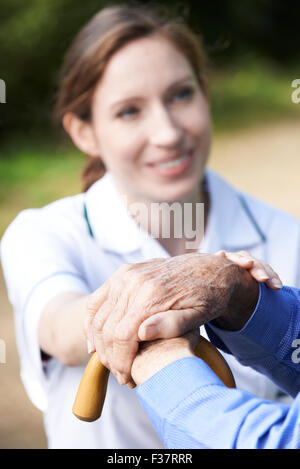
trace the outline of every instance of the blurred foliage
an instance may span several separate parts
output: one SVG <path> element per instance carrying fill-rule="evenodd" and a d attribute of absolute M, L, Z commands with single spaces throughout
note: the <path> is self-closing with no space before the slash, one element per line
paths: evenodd
<path fill-rule="evenodd" d="M 295 117 L 300 119 L 300 105 L 292 103 L 291 98 L 292 91 L 291 84 L 293 75 L 291 71 L 280 68 L 276 63 L 263 62 L 258 60 L 245 60 L 239 61 L 222 73 L 218 73 L 212 74 L 210 81 L 211 108 L 215 131 L 218 133 L 226 131 L 237 130 L 242 127 L 247 127 L 267 122 L 271 122 Z"/>
<path fill-rule="evenodd" d="M 65 51 L 80 27 L 95 13 L 111 3 L 104 0 L 30 0 L 1 0 L 0 13 L 0 78 L 5 80 L 7 88 L 7 104 L 1 105 L 0 128 L 1 136 L 17 129 L 48 129 L 49 125 L 59 71 Z M 253 63 L 258 60 L 266 60 L 278 68 L 294 71 L 294 65 L 300 57 L 299 34 L 298 35 L 300 3 L 296 1 L 268 0 L 245 0 L 241 2 L 234 0 L 197 0 L 165 0 L 162 6 L 178 15 L 183 15 L 191 26 L 204 37 L 204 41 L 215 71 L 222 71 L 240 62 L 246 63 L 250 57 Z M 239 83 L 236 77 L 226 90 L 245 93 L 245 79 L 241 90 L 233 90 Z M 268 92 L 266 86 L 260 93 Z M 153 4 L 145 0 L 144 4 Z M 112 4 L 124 3 L 116 1 Z"/>
<path fill-rule="evenodd" d="M 80 174 L 84 163 L 84 156 L 72 146 L 50 141 L 44 138 L 29 139 L 27 135 L 18 135 L 17 139 L 6 140 L 2 145 L 2 158 L 0 158 L 0 238 L 9 224 L 21 210 L 31 207 L 41 207 L 55 200 L 81 192 Z"/>

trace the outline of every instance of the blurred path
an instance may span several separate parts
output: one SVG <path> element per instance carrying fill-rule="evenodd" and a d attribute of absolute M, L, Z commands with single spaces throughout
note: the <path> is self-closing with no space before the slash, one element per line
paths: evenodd
<path fill-rule="evenodd" d="M 24 389 L 19 376 L 19 362 L 16 349 L 12 309 L 7 299 L 2 271 L 0 271 L 0 339 L 4 340 L 6 344 L 6 364 L 0 364 L 0 449 L 8 449 L 23 448 L 27 449 L 36 448 L 46 448 L 46 442 L 42 422 L 42 414 L 32 405 L 27 396 Z"/>
<path fill-rule="evenodd" d="M 299 185 L 300 171 L 300 119 L 274 125 L 261 127 L 247 130 L 215 139 L 212 149 L 209 165 L 226 179 L 237 187 L 296 217 L 300 220 L 300 189 Z"/>
<path fill-rule="evenodd" d="M 270 126 L 260 127 L 216 138 L 213 145 L 210 166 L 236 186 L 275 206 L 288 212 L 300 219 L 300 190 L 299 186 L 300 164 L 300 121 L 293 121 Z M 12 311 L 7 299 L 3 282 L 2 274 L 0 274 L 0 339 L 6 340 L 7 348 L 7 363 L 0 366 L 0 448 L 45 448 L 46 444 L 42 424 L 42 417 L 39 411 L 35 409 L 27 397 L 19 378 L 19 368 L 14 335 Z"/>

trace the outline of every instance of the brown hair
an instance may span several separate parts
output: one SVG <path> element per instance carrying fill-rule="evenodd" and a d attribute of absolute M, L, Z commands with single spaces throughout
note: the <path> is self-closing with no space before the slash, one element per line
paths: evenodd
<path fill-rule="evenodd" d="M 157 33 L 170 40 L 184 55 L 190 63 L 200 84 L 203 85 L 203 77 L 205 65 L 205 57 L 201 41 L 180 19 L 169 18 L 167 15 L 155 10 L 146 8 L 126 6 L 107 7 L 98 13 L 82 28 L 73 41 L 65 56 L 62 69 L 57 100 L 55 110 L 55 117 L 60 123 L 65 113 L 72 112 L 83 120 L 89 120 L 91 116 L 91 104 L 94 92 L 108 62 L 114 53 L 130 41 Z M 93 183 L 104 175 L 105 167 L 101 159 L 89 156 L 85 167 L 82 172 L 83 190 L 86 191 Z"/>

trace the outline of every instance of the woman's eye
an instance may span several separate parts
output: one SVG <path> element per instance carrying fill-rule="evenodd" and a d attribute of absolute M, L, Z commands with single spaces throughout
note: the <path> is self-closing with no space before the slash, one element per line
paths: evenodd
<path fill-rule="evenodd" d="M 117 114 L 117 117 L 128 119 L 135 116 L 138 112 L 138 109 L 134 107 L 129 107 L 121 111 Z"/>
<path fill-rule="evenodd" d="M 193 88 L 189 87 L 185 87 L 177 92 L 173 97 L 173 101 L 177 101 L 186 100 L 192 97 L 192 96 L 194 92 Z"/>

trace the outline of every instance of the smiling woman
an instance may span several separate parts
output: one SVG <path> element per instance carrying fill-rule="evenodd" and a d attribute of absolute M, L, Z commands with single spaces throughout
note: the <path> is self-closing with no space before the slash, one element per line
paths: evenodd
<path fill-rule="evenodd" d="M 177 116 L 184 108 L 180 109 L 184 103 L 191 103 L 195 111 L 199 98 L 203 100 L 202 106 L 207 106 L 201 91 L 204 91 L 205 55 L 199 39 L 180 21 L 166 18 L 149 10 L 121 7 L 123 8 L 107 8 L 94 17 L 81 31 L 75 39 L 65 58 L 55 115 L 60 122 L 63 118 L 65 128 L 69 129 L 70 123 L 69 118 L 71 112 L 88 124 L 96 124 L 95 113 L 105 113 L 110 119 L 109 130 L 127 133 L 128 129 L 124 123 L 139 120 L 139 130 L 146 117 L 152 117 L 157 128 L 162 128 L 158 119 L 163 119 L 163 112 L 158 115 L 162 108 L 177 108 Z M 84 148 L 85 153 L 95 158 L 90 158 L 84 173 L 84 190 L 105 173 L 105 155 L 99 155 L 99 148 Z M 157 161 L 174 160 L 182 155 L 175 154 L 175 150 L 171 147 L 168 151 L 162 149 L 150 156 L 151 160 Z M 169 126 L 170 138 L 180 139 L 180 127 L 176 124 L 175 115 Z M 153 106 L 157 95 L 162 106 Z M 166 67 L 164 61 L 166 57 L 172 68 Z M 112 57 L 117 50 L 121 52 L 111 61 Z M 144 163 L 150 159 L 146 153 Z M 70 129 L 71 137 L 75 133 Z M 186 142 L 179 142 L 181 147 Z M 72 86 L 76 81 L 76 89 Z M 124 139 L 125 144 L 130 137 Z M 161 75 L 164 71 L 164 81 Z M 178 142 L 172 144 L 178 147 Z M 174 69 L 176 74 L 172 76 Z"/>
<path fill-rule="evenodd" d="M 84 122 L 74 113 L 66 113 L 63 119 L 64 125 L 75 143 L 82 151 L 97 158 L 101 157 L 106 169 L 113 173 L 120 192 L 127 195 L 130 200 L 148 202 L 157 200 L 158 194 L 161 201 L 201 200 L 199 189 L 209 151 L 210 135 L 210 123 L 207 99 L 188 61 L 169 40 L 157 33 L 131 42 L 118 51 L 108 63 L 102 76 L 94 91 L 90 120 Z M 160 70 L 159 74 L 152 71 Z"/>
<path fill-rule="evenodd" d="M 102 10 L 80 31 L 67 52 L 62 71 L 57 100 L 56 115 L 75 144 L 90 159 L 84 174 L 84 193 L 59 200 L 43 208 L 23 211 L 8 228 L 1 242 L 3 269 L 14 311 L 23 382 L 32 401 L 45 412 L 45 422 L 50 448 L 161 448 L 162 444 L 139 404 L 135 393 L 118 383 L 134 384 L 130 372 L 140 340 L 137 330 L 147 315 L 167 314 L 163 286 L 170 284 L 169 309 L 175 304 L 184 305 L 184 298 L 192 299 L 191 290 L 198 292 L 198 278 L 204 278 L 199 253 L 213 253 L 222 249 L 233 251 L 244 249 L 275 267 L 286 284 L 300 286 L 298 277 L 300 228 L 298 222 L 233 188 L 206 167 L 211 141 L 210 113 L 205 81 L 205 61 L 202 46 L 198 39 L 182 21 L 167 18 L 148 10 L 121 6 Z M 198 203 L 205 203 L 204 232 L 194 249 L 187 249 L 185 233 L 177 238 L 172 229 L 168 238 L 150 236 L 153 226 L 160 228 L 163 222 L 151 215 L 147 226 L 137 224 L 124 203 L 124 196 L 130 205 L 141 204 L 150 210 L 152 203 L 191 204 L 190 221 L 196 232 L 203 233 L 203 226 L 195 226 Z M 87 334 L 90 340 L 89 349 L 95 348 L 102 362 L 111 369 L 106 400 L 101 420 L 89 426 L 74 419 L 71 408 L 88 357 Z M 233 372 L 237 385 L 264 398 L 277 399 L 278 387 L 253 370 L 246 369 L 233 358 L 225 354 Z M 220 281 L 215 288 L 219 298 L 227 299 L 229 292 Z M 208 272 L 215 273 L 215 256 L 207 256 Z M 151 264 L 145 283 L 144 262 L 154 258 L 161 260 Z M 193 256 L 184 270 L 181 255 L 187 253 Z M 278 240 L 294 239 L 283 249 L 278 249 Z M 148 297 L 150 287 L 156 278 L 155 296 Z M 131 314 L 127 313 L 136 299 L 139 305 Z M 187 313 L 195 312 L 195 305 L 189 305 Z M 197 273 L 193 284 L 192 269 Z"/>

